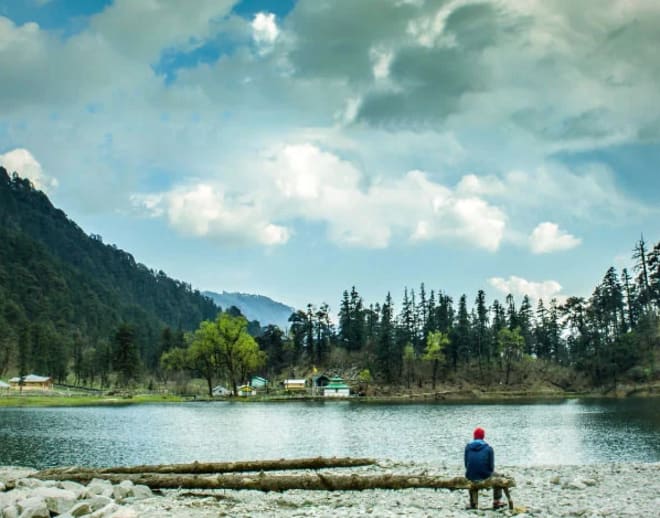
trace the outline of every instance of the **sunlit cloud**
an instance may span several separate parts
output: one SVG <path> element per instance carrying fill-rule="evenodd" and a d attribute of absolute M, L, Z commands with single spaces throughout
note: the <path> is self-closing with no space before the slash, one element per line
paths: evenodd
<path fill-rule="evenodd" d="M 46 192 L 50 191 L 58 186 L 58 180 L 50 177 L 45 174 L 41 165 L 27 149 L 18 148 L 0 155 L 0 163 L 10 174 L 16 172 L 22 177 L 30 180 L 36 188 Z"/>
<path fill-rule="evenodd" d="M 540 281 L 530 281 L 523 278 L 511 275 L 507 280 L 501 277 L 493 277 L 488 280 L 490 285 L 505 295 L 511 294 L 517 297 L 529 296 L 533 300 L 543 299 L 546 302 L 554 298 L 561 302 L 565 297 L 561 294 L 562 286 L 556 281 L 552 280 Z"/>
<path fill-rule="evenodd" d="M 575 237 L 567 232 L 561 230 L 557 224 L 550 222 L 542 222 L 532 232 L 529 238 L 529 242 L 531 251 L 536 254 L 541 254 L 567 250 L 577 247 L 581 243 L 581 239 Z"/>

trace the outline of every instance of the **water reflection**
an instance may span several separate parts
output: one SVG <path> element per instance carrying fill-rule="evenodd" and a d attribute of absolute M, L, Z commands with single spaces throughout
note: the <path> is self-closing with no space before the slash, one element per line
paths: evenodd
<path fill-rule="evenodd" d="M 66 464 L 107 465 L 318 456 L 366 456 L 408 461 L 437 461 L 455 465 L 461 463 L 463 447 L 475 426 L 485 427 L 488 441 L 495 447 L 497 463 L 511 465 L 580 464 L 619 461 L 660 462 L 660 418 L 655 399 L 626 401 L 576 401 L 527 403 L 370 405 L 345 402 L 309 403 L 223 403 L 75 408 L 0 408 L 0 464 L 15 464 L 41 467 Z"/>

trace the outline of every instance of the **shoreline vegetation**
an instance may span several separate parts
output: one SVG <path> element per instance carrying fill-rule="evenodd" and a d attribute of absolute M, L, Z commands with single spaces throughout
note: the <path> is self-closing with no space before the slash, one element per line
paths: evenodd
<path fill-rule="evenodd" d="M 248 397 L 209 397 L 196 395 L 182 396 L 173 394 L 132 392 L 128 391 L 93 394 L 72 391 L 32 392 L 16 393 L 7 391 L 0 394 L 0 407 L 60 407 L 174 403 L 193 402 L 230 402 L 249 403 L 272 402 L 321 402 L 340 401 L 367 404 L 442 403 L 479 403 L 505 401 L 556 401 L 572 399 L 617 399 L 637 397 L 660 397 L 660 383 L 649 383 L 645 384 L 621 384 L 605 390 L 577 391 L 567 391 L 547 388 L 537 389 L 487 390 L 471 389 L 451 389 L 431 391 L 404 391 L 388 394 L 326 398 L 319 395 L 284 394 L 278 393 L 264 394 Z"/>

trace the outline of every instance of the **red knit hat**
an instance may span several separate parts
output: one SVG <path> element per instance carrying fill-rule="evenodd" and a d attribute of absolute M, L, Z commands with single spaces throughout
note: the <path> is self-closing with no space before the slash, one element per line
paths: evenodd
<path fill-rule="evenodd" d="M 485 436 L 485 432 L 483 428 L 479 427 L 478 427 L 474 429 L 473 435 L 474 439 L 479 439 L 483 440 Z"/>

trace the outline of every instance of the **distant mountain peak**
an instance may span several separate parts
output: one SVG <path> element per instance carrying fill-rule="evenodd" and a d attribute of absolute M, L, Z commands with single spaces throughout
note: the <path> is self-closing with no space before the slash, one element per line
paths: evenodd
<path fill-rule="evenodd" d="M 204 291 L 203 294 L 209 297 L 224 310 L 232 306 L 236 307 L 250 320 L 258 320 L 263 327 L 273 323 L 285 331 L 288 327 L 288 319 L 293 312 L 295 312 L 295 308 L 274 300 L 266 296 L 258 294 L 252 294 L 237 292 L 228 292 L 224 290 L 220 293 L 209 291 Z"/>

